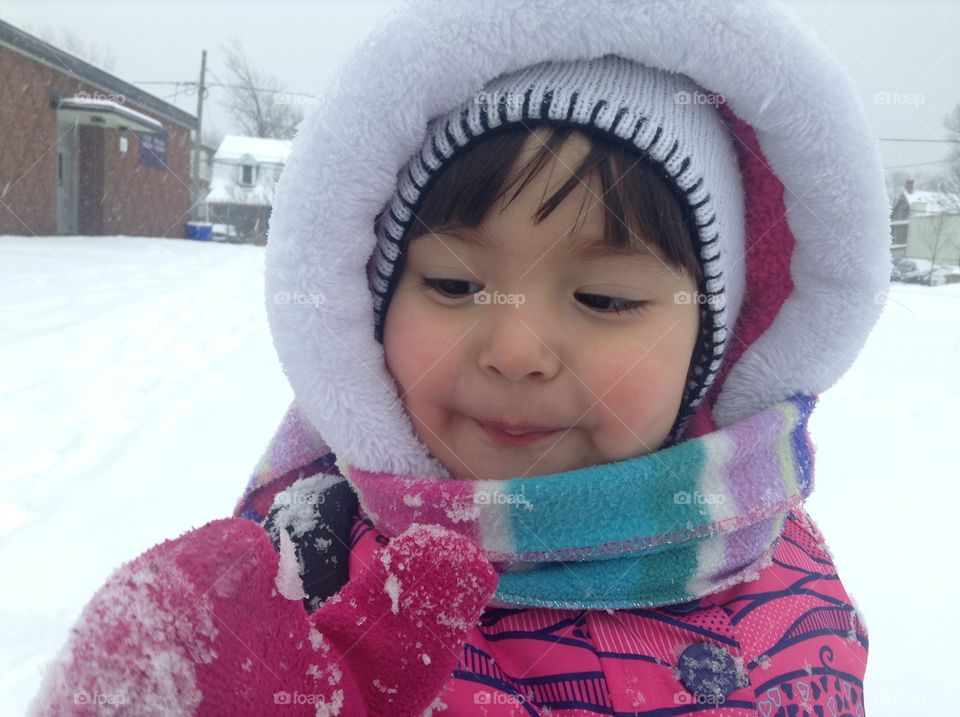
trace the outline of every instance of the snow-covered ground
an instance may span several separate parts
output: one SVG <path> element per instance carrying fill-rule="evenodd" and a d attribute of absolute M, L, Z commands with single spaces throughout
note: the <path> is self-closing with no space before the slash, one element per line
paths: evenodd
<path fill-rule="evenodd" d="M 115 567 L 162 540 L 229 513 L 292 396 L 272 349 L 263 306 L 263 248 L 175 240 L 122 237 L 0 237 L 0 678 L 0 715 L 21 715 L 40 680 L 42 667 L 62 644 L 82 607 Z M 807 507 L 826 535 L 847 588 L 862 610 L 872 639 L 865 697 L 870 717 L 954 714 L 952 693 L 960 629 L 951 612 L 956 599 L 954 510 L 960 494 L 960 457 L 957 450 L 960 353 L 960 285 L 933 287 L 894 285 L 880 323 L 851 372 L 822 398 L 811 422 L 818 464 L 817 488 Z"/>
<path fill-rule="evenodd" d="M 115 567 L 154 544 L 231 512 L 251 471 L 293 396 L 271 345 L 263 303 L 263 248 L 177 240 L 124 237 L 0 238 L 0 586 L 0 715 L 21 715 L 39 683 L 41 667 L 63 643 L 82 606 Z"/>

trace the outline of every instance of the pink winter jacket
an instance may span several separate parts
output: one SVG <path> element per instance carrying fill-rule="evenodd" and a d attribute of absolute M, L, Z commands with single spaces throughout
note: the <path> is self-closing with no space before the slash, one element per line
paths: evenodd
<path fill-rule="evenodd" d="M 743 717 L 864 715 L 863 684 L 868 642 L 866 630 L 840 581 L 820 533 L 802 508 L 789 516 L 770 565 L 758 578 L 694 602 L 655 609 L 617 610 L 492 609 L 485 611 L 462 646 L 450 646 L 457 654 L 456 666 L 438 698 L 448 707 L 441 714 L 457 717 L 464 715 L 709 715 Z M 362 514 L 356 517 L 351 534 L 350 577 L 376 562 L 375 554 L 385 540 Z M 734 681 L 737 663 L 747 672 L 750 683 L 733 690 L 716 706 L 697 691 L 706 680 Z M 687 671 L 685 657 L 714 659 L 717 668 L 699 666 Z"/>

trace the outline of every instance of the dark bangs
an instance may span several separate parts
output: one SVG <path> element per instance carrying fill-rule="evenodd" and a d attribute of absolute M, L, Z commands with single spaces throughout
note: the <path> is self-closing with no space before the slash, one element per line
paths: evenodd
<path fill-rule="evenodd" d="M 596 171 L 602 183 L 606 242 L 618 249 L 652 250 L 671 266 L 687 273 L 699 287 L 701 272 L 692 234 L 694 223 L 685 203 L 678 198 L 677 191 L 663 176 L 662 171 L 644 157 L 613 139 L 576 126 L 547 124 L 549 130 L 544 145 L 509 178 L 510 172 L 533 125 L 513 124 L 477 140 L 446 166 L 426 190 L 407 235 L 410 240 L 444 226 L 477 227 L 495 201 L 516 187 L 507 204 L 511 203 L 552 159 L 573 131 L 579 129 L 589 137 L 591 147 L 564 185 L 542 203 L 532 219 L 536 225 L 551 214 L 578 184 Z"/>

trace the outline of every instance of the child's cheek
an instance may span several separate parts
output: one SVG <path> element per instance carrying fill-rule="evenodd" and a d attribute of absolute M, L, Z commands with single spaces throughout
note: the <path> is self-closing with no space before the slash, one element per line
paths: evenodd
<path fill-rule="evenodd" d="M 649 355 L 637 363 L 635 354 L 616 363 L 610 362 L 604 368 L 604 375 L 596 381 L 600 389 L 596 391 L 598 396 L 603 396 L 602 403 L 596 407 L 602 412 L 598 422 L 599 429 L 596 435 L 597 447 L 612 460 L 625 459 L 657 450 L 667 435 L 679 408 L 684 377 L 677 374 L 680 370 L 675 363 L 665 357 Z"/>
<path fill-rule="evenodd" d="M 394 300 L 389 307 L 384 326 L 384 348 L 385 358 L 388 370 L 401 387 L 409 385 L 410 367 L 416 364 L 421 358 L 417 353 L 419 343 L 412 331 L 416 324 L 411 321 L 401 302 Z"/>
<path fill-rule="evenodd" d="M 388 308 L 384 326 L 384 350 L 388 370 L 405 393 L 408 388 L 419 393 L 430 386 L 442 370 L 442 360 L 445 349 L 449 344 L 443 322 L 431 315 L 431 311 L 422 305 L 423 297 L 412 297 L 399 290 Z"/>

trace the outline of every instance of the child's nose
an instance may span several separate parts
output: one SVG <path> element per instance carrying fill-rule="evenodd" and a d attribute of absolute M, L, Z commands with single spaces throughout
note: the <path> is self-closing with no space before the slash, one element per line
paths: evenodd
<path fill-rule="evenodd" d="M 557 343 L 561 337 L 556 320 L 551 321 L 548 316 L 543 315 L 543 306 L 532 312 L 532 307 L 522 304 L 493 304 L 483 308 L 477 329 L 481 335 L 480 366 L 482 370 L 496 372 L 511 380 L 518 381 L 529 376 L 546 379 L 554 377 L 563 365 L 560 355 L 561 349 Z"/>

